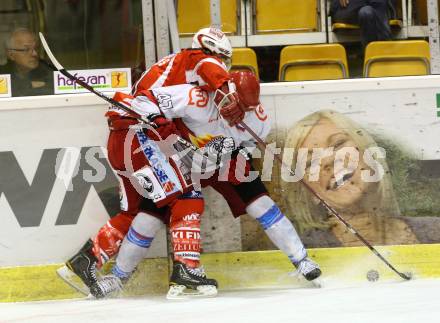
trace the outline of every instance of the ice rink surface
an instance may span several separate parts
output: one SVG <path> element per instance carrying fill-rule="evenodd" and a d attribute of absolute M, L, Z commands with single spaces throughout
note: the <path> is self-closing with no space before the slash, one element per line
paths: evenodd
<path fill-rule="evenodd" d="M 47 322 L 77 322 L 81 323 L 92 322 L 158 322 L 162 323 L 173 322 L 198 322 L 202 323 L 215 322 L 266 323 L 287 322 L 304 323 L 308 322 L 327 323 L 399 323 L 440 322 L 440 280 L 415 280 L 407 282 L 378 282 L 343 286 L 335 282 L 323 281 L 323 288 L 244 290 L 246 291 L 220 292 L 218 298 L 169 301 L 163 296 L 157 296 L 145 298 L 127 298 L 103 300 L 81 300 L 17 303 L 0 303 L 0 322 L 22 322 L 26 323 Z"/>

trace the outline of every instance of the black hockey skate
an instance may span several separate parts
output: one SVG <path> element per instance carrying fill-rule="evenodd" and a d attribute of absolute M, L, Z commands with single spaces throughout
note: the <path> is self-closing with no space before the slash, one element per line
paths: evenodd
<path fill-rule="evenodd" d="M 122 279 L 112 274 L 110 275 L 104 276 L 101 278 L 94 284 L 90 288 L 90 292 L 94 297 L 98 299 L 105 298 L 111 296 L 117 296 L 121 293 L 123 289 L 123 285 L 129 280 L 127 279 Z"/>
<path fill-rule="evenodd" d="M 294 264 L 297 269 L 296 271 L 298 274 L 302 274 L 305 278 L 306 280 L 311 281 L 312 281 L 320 277 L 321 273 L 322 273 L 320 269 L 318 264 L 317 264 L 309 258 L 305 256 L 305 258 L 298 262 L 298 263 Z"/>
<path fill-rule="evenodd" d="M 62 267 L 57 270 L 58 275 L 67 283 L 74 288 L 85 295 L 88 295 L 90 291 L 89 290 L 91 286 L 97 283 L 97 271 L 96 267 L 97 263 L 97 260 L 92 251 L 93 246 L 93 242 L 90 240 L 88 240 L 85 245 L 81 248 L 77 254 L 76 254 L 66 262 L 66 265 Z M 77 279 L 76 279 L 75 275 L 80 278 L 81 282 Z"/>
<path fill-rule="evenodd" d="M 173 271 L 170 280 L 170 288 L 167 295 L 167 299 L 179 299 L 191 297 L 213 297 L 217 295 L 217 288 L 218 284 L 216 280 L 214 279 L 207 278 L 205 273 L 202 267 L 193 269 L 180 262 L 175 262 L 173 265 Z"/>
<path fill-rule="evenodd" d="M 111 274 L 98 278 L 97 282 L 93 284 L 90 288 L 90 292 L 94 297 L 98 299 L 102 298 L 119 296 L 122 293 L 124 285 L 127 283 L 132 275 L 136 270 L 136 269 L 129 273 L 122 272 L 118 267 L 116 263 L 113 267 Z"/>

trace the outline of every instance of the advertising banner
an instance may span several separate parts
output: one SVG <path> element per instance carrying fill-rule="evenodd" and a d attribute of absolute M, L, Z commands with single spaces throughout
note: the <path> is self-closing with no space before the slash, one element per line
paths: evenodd
<path fill-rule="evenodd" d="M 112 68 L 110 69 L 78 70 L 69 71 L 72 75 L 87 83 L 97 90 L 101 92 L 127 91 L 131 91 L 131 72 L 130 68 Z M 74 81 L 71 80 L 59 72 L 54 72 L 54 94 L 81 93 L 89 92 Z"/>
<path fill-rule="evenodd" d="M 11 78 L 9 74 L 4 74 L 0 75 L 0 98 L 11 97 Z"/>
<path fill-rule="evenodd" d="M 99 99 L 91 100 L 85 95 L 69 95 L 71 96 L 33 97 L 31 102 L 28 98 L 16 98 L 0 100 L 0 117 L 3 123 L 0 132 L 0 267 L 26 265 L 61 263 L 67 260 L 113 216 L 119 212 L 120 208 L 118 181 L 107 158 L 106 145 L 108 134 L 108 127 L 105 115 L 108 104 Z M 157 236 L 148 256 L 162 256 L 166 255 L 164 230 Z"/>
<path fill-rule="evenodd" d="M 316 247 L 347 246 L 359 246 L 364 245 L 349 230 L 324 208 L 320 200 L 313 196 L 299 180 L 306 182 L 324 200 L 333 207 L 371 243 L 377 245 L 428 243 L 440 242 L 440 122 L 438 110 L 438 79 L 404 78 L 400 80 L 391 79 L 369 80 L 330 82 L 325 86 L 316 82 L 310 84 L 292 85 L 289 91 L 274 87 L 289 87 L 281 84 L 263 89 L 262 105 L 273 107 L 275 122 L 268 143 L 282 149 L 283 160 L 294 170 L 295 176 L 277 166 L 263 172 L 263 180 L 286 214 L 296 226 L 307 246 Z M 249 244 L 260 240 L 253 237 Z M 243 232 L 256 230 L 252 226 Z M 428 83 L 425 87 L 419 87 L 422 82 Z M 259 159 L 258 163 L 262 164 L 268 161 Z M 266 240 L 266 247 L 270 248 L 271 244 Z M 261 244 L 257 249 L 265 249 Z"/>
<path fill-rule="evenodd" d="M 280 168 L 268 152 L 255 156 L 254 164 L 271 196 L 295 226 L 307 247 L 360 246 L 361 242 L 331 215 L 327 213 L 321 202 L 305 189 L 300 180 L 304 180 L 371 243 L 377 245 L 432 243 L 440 242 L 440 139 L 439 99 L 440 77 L 415 78 L 268 84 L 262 86 L 261 102 L 273 127 L 266 143 L 294 170 L 294 175 Z M 108 127 L 104 115 L 108 103 L 83 101 L 90 96 L 82 95 L 5 99 L 0 101 L 0 116 L 3 123 L 0 134 L 0 266 L 58 263 L 66 260 L 112 216 L 119 211 L 118 181 L 107 159 L 106 146 Z M 202 224 L 203 248 L 205 252 L 232 250 L 262 250 L 275 248 L 257 222 L 249 217 L 233 218 L 226 203 L 211 191 L 204 191 L 206 207 Z M 164 229 L 149 256 L 166 255 Z"/>

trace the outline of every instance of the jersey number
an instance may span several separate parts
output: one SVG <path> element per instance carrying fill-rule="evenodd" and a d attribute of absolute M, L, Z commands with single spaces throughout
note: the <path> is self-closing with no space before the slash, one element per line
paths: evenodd
<path fill-rule="evenodd" d="M 173 108 L 171 96 L 167 94 L 159 94 L 157 97 L 159 107 L 163 110 L 173 109 L 171 108 Z"/>
<path fill-rule="evenodd" d="M 188 105 L 197 106 L 195 107 L 203 108 L 207 106 L 208 102 L 208 93 L 197 87 L 193 87 L 189 92 L 189 96 Z"/>

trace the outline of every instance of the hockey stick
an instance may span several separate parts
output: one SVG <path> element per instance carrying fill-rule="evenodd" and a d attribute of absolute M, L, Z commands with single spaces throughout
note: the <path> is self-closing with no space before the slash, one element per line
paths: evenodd
<path fill-rule="evenodd" d="M 40 31 L 39 36 L 44 49 L 48 56 L 51 63 L 45 62 L 54 69 L 58 71 L 71 80 L 75 82 L 94 94 L 98 96 L 112 105 L 116 106 L 126 112 L 132 117 L 141 121 L 154 128 L 156 128 L 155 124 L 144 118 L 138 113 L 109 97 L 100 92 L 95 90 L 92 86 L 76 77 L 70 73 L 60 64 L 51 51 L 43 34 Z M 177 136 L 178 142 L 198 153 L 198 149 L 192 144 L 179 136 Z"/>
<path fill-rule="evenodd" d="M 325 208 L 347 227 L 348 230 L 352 233 L 362 242 L 378 257 L 392 270 L 402 278 L 406 280 L 410 280 L 411 276 L 405 273 L 400 272 L 377 251 L 370 243 L 349 224 L 342 216 L 321 197 L 313 188 L 302 179 L 299 181 L 305 186 L 307 190 L 319 200 Z M 267 149 L 275 158 L 279 163 L 281 167 L 289 171 L 290 175 L 295 176 L 294 172 L 285 164 L 279 155 L 275 154 L 257 134 L 246 124 L 242 120 L 238 125 L 242 127 L 256 140 L 261 151 Z"/>

